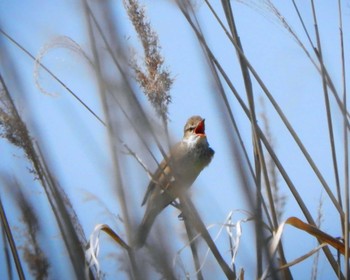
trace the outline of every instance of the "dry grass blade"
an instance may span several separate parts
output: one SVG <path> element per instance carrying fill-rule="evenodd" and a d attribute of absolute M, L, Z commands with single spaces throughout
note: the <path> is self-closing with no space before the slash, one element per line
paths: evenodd
<path fill-rule="evenodd" d="M 307 223 L 306 223 L 295 217 L 289 217 L 285 222 L 285 223 L 293 226 L 306 232 L 315 237 L 322 243 L 322 242 L 326 243 L 334 248 L 344 255 L 345 253 L 345 248 L 344 243 L 326 233 L 322 231 L 316 227 Z"/>
<path fill-rule="evenodd" d="M 344 243 L 324 232 L 319 229 L 313 225 L 306 223 L 295 217 L 290 217 L 282 223 L 279 226 L 273 238 L 270 248 L 271 254 L 275 254 L 277 249 L 278 244 L 280 243 L 281 239 L 286 224 L 288 224 L 305 232 L 315 237 L 321 245 L 315 249 L 303 256 L 292 262 L 281 267 L 283 269 L 290 266 L 300 262 L 315 253 L 322 248 L 326 249 L 325 245 L 329 245 L 336 249 L 340 253 L 343 255 L 345 254 L 345 248 Z M 264 273 L 262 279 L 263 279 L 267 276 L 269 272 L 269 268 L 267 268 Z M 342 280 L 343 277 L 340 274 L 339 276 Z"/>
<path fill-rule="evenodd" d="M 110 236 L 113 240 L 123 248 L 127 250 L 128 250 L 132 249 L 124 242 L 120 236 L 116 233 L 107 225 L 102 225 L 102 227 L 100 229 Z"/>
<path fill-rule="evenodd" d="M 122 239 L 119 235 L 112 230 L 108 225 L 104 224 L 100 224 L 95 226 L 94 230 L 91 235 L 89 241 L 88 248 L 85 253 L 87 261 L 88 261 L 90 267 L 95 266 L 98 273 L 99 275 L 100 273 L 99 264 L 98 260 L 99 248 L 99 235 L 101 231 L 105 232 L 106 234 L 112 238 L 115 242 L 128 251 L 131 249 Z"/>
<path fill-rule="evenodd" d="M 35 83 L 37 87 L 43 94 L 54 97 L 59 95 L 56 93 L 47 91 L 41 84 L 39 78 L 40 70 L 42 67 L 46 70 L 49 69 L 43 67 L 43 60 L 47 54 L 51 51 L 55 49 L 62 48 L 73 52 L 83 57 L 85 61 L 86 61 L 92 66 L 93 66 L 88 56 L 81 47 L 80 45 L 70 38 L 66 36 L 60 36 L 53 39 L 43 47 L 41 49 L 35 60 L 34 67 L 34 77 Z M 80 99 L 82 106 L 84 104 Z M 49 74 L 53 73 L 48 71 Z M 51 76 L 55 78 L 52 74 Z"/>

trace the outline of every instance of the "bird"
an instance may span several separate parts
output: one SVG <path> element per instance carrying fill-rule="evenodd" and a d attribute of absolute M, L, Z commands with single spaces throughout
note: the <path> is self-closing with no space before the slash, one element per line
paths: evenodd
<path fill-rule="evenodd" d="M 140 225 L 136 233 L 136 237 L 134 243 L 136 249 L 144 246 L 146 240 L 149 232 L 156 218 L 161 211 L 175 200 L 182 192 L 187 190 L 193 183 L 204 168 L 210 164 L 215 152 L 209 145 L 205 131 L 205 119 L 197 115 L 189 118 L 184 127 L 184 134 L 182 140 L 172 147 L 168 156 L 160 163 L 158 168 L 154 173 L 146 191 L 144 198 L 142 202 L 142 206 L 146 205 L 145 213 Z"/>

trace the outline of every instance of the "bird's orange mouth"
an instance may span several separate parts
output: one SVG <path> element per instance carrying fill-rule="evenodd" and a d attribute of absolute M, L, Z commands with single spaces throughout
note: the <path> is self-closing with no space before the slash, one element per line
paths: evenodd
<path fill-rule="evenodd" d="M 205 122 L 204 118 L 197 126 L 194 131 L 196 133 L 194 134 L 205 136 L 205 127 L 204 120 Z"/>

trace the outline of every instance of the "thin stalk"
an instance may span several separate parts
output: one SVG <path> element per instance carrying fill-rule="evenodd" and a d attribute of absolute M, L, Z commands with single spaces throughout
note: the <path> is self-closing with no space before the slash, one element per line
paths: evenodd
<path fill-rule="evenodd" d="M 324 68 L 322 49 L 317 19 L 315 8 L 313 0 L 311 0 L 312 10 L 314 22 L 315 31 L 318 51 L 317 52 L 321 67 L 321 71 L 322 83 L 324 93 L 324 97 L 326 109 L 328 128 L 329 138 L 331 147 L 331 151 L 333 163 L 333 169 L 335 180 L 337 190 L 340 190 L 340 183 L 338 167 L 337 158 L 334 140 L 334 136 L 331 111 L 329 97 Z M 342 205 L 341 201 L 338 201 L 341 208 L 342 210 Z M 342 216 L 341 218 L 341 224 L 345 223 L 344 222 Z M 339 199 L 339 192 L 338 197 Z"/>
<path fill-rule="evenodd" d="M 180 198 L 181 209 L 183 213 L 185 218 L 190 220 L 190 224 L 192 224 L 196 230 L 200 233 L 210 249 L 218 263 L 228 279 L 235 279 L 235 275 L 234 273 L 227 264 L 220 253 L 211 237 L 201 219 L 195 207 L 192 202 L 188 197 L 185 192 L 180 195 L 179 200 Z"/>
<path fill-rule="evenodd" d="M 242 56 L 237 52 L 240 64 L 247 95 L 248 102 L 251 116 L 249 117 L 252 121 L 252 130 L 254 147 L 256 164 L 257 188 L 257 213 L 261 213 L 261 201 L 260 197 L 262 196 L 261 187 L 261 172 L 262 172 L 267 183 L 266 186 L 269 196 L 268 195 L 270 204 L 274 228 L 275 230 L 278 226 L 277 217 L 271 192 L 266 166 L 265 158 L 263 154 L 261 142 L 257 134 L 257 120 L 255 110 L 255 105 L 252 84 L 248 68 Z M 231 33 L 232 38 L 240 49 L 243 54 L 244 52 L 236 26 L 230 2 L 222 1 L 222 4 Z M 257 224 L 258 228 L 256 233 L 257 239 L 257 244 L 259 248 L 261 247 L 264 234 L 262 230 L 262 227 Z M 262 273 L 262 258 L 261 251 L 258 249 L 258 277 L 260 277 Z M 214 15 L 217 21 L 218 21 L 222 24 L 220 19 L 208 1 L 206 0 L 208 6 Z M 265 252 L 273 267 L 271 256 L 270 257 L 265 247 Z M 262 220 L 261 214 L 258 214 L 258 221 Z M 272 269 L 273 277 L 274 278 L 278 277 Z M 282 255 L 282 259 L 284 260 L 284 256 Z M 289 271 L 285 272 L 288 274 Z M 288 276 L 291 277 L 290 273 Z"/>
<path fill-rule="evenodd" d="M 198 243 L 197 240 L 194 239 L 196 235 L 191 225 L 187 219 L 184 219 L 184 222 L 187 234 L 190 244 L 190 246 L 194 262 L 197 278 L 197 280 L 204 280 L 204 278 L 201 269 L 201 264 L 199 258 L 197 247 Z"/>
<path fill-rule="evenodd" d="M 339 108 L 347 116 L 346 121 L 346 126 L 349 131 L 350 129 L 350 122 L 349 124 L 350 113 L 346 110 L 346 106 L 345 105 L 341 100 L 339 96 L 332 80 L 325 66 L 323 64 L 323 70 L 326 77 L 326 81 L 332 93 L 335 98 Z M 317 50 L 314 45 L 311 39 L 309 32 L 308 32 L 305 24 L 295 0 L 292 0 L 293 5 L 295 10 L 302 25 L 304 31 L 307 37 L 309 42 L 317 57 L 318 57 Z M 309 53 L 305 47 L 301 44 L 302 48 L 317 70 L 322 75 L 321 71 L 322 71 L 311 57 Z M 298 41 L 300 41 L 299 38 Z"/>
<path fill-rule="evenodd" d="M 7 237 L 7 239 L 9 243 L 17 271 L 17 272 L 19 279 L 24 280 L 25 278 L 24 273 L 21 262 L 19 257 L 17 248 L 11 230 L 2 202 L 1 197 L 0 200 L 0 219 Z"/>
<path fill-rule="evenodd" d="M 116 152 L 115 145 L 112 141 L 114 139 L 114 135 L 118 135 L 113 127 L 113 125 L 110 116 L 110 112 L 107 100 L 106 91 L 102 76 L 102 72 L 96 38 L 93 29 L 93 21 L 90 15 L 90 11 L 89 6 L 86 0 L 83 0 L 83 5 L 86 17 L 88 32 L 90 40 L 90 44 L 93 55 L 93 59 L 97 76 L 98 85 L 100 96 L 101 103 L 104 110 L 107 124 L 108 137 L 109 141 L 110 149 L 112 153 L 112 158 L 113 168 L 115 176 L 115 181 L 122 213 L 123 218 L 125 222 L 125 226 L 128 238 L 129 238 L 129 244 L 131 244 L 132 233 L 131 229 L 130 220 L 130 216 L 126 201 L 126 196 L 122 179 L 120 164 L 118 156 Z M 133 251 L 129 253 L 129 258 L 132 269 L 132 274 L 131 276 L 135 279 L 140 279 L 140 276 L 137 264 L 135 258 Z"/>
<path fill-rule="evenodd" d="M 134 93 L 131 86 L 128 81 L 128 78 L 121 64 L 114 53 L 113 50 L 104 33 L 93 12 L 89 6 L 86 6 L 97 30 L 107 50 L 110 55 L 112 60 L 119 72 L 122 77 L 127 92 L 131 93 L 133 94 L 128 95 L 132 100 L 133 104 L 136 108 L 136 111 L 142 114 L 142 118 L 149 130 L 156 143 L 156 144 L 162 155 L 166 159 L 167 155 L 155 133 L 149 120 Z M 124 116 L 128 119 L 130 123 L 133 127 L 138 136 L 141 140 L 148 152 L 149 152 L 156 163 L 159 164 L 157 160 L 154 155 L 149 148 L 144 139 L 144 137 L 135 126 L 120 104 L 117 98 L 113 95 L 111 95 L 123 112 Z"/>
<path fill-rule="evenodd" d="M 8 278 L 10 280 L 14 279 L 13 273 L 12 270 L 12 265 L 10 253 L 11 247 L 9 247 L 9 244 L 7 240 L 6 231 L 4 225 L 1 229 L 2 241 L 4 249 L 5 260 L 2 264 L 6 265 L 6 269 Z"/>
<path fill-rule="evenodd" d="M 246 65 L 240 55 L 237 53 L 242 73 L 247 96 L 249 107 L 252 134 L 255 165 L 256 186 L 257 190 L 256 196 L 255 211 L 256 220 L 255 225 L 256 248 L 257 268 L 257 278 L 260 278 L 263 272 L 262 264 L 263 265 L 262 251 L 264 235 L 261 224 L 262 222 L 260 193 L 261 195 L 261 161 L 263 161 L 261 145 L 260 139 L 257 136 L 256 129 L 257 119 L 256 121 L 255 105 L 253 91 L 250 76 Z M 242 52 L 243 52 L 243 48 L 236 27 L 231 7 L 230 2 L 223 0 L 222 5 L 224 9 L 227 21 L 229 25 L 232 37 Z M 208 1 L 205 2 L 208 4 Z"/>
<path fill-rule="evenodd" d="M 81 99 L 61 80 L 50 70 L 43 64 L 40 62 L 38 62 L 40 66 L 41 67 L 51 76 L 65 89 L 86 109 L 88 110 L 88 112 L 92 114 L 98 121 L 104 125 L 105 125 L 104 121 Z M 15 45 L 35 61 L 36 59 L 34 55 L 33 55 L 18 42 L 0 28 L 0 33 L 4 35 L 7 39 Z"/>
<path fill-rule="evenodd" d="M 345 207 L 345 222 L 343 228 L 344 232 L 345 248 L 349 248 L 349 206 L 349 162 L 348 137 L 348 133 L 346 125 L 347 117 L 346 119 L 347 105 L 347 100 L 346 79 L 345 56 L 344 47 L 343 32 L 342 9 L 341 2 L 342 1 L 338 0 L 339 24 L 341 55 L 342 81 L 343 95 L 343 103 L 346 109 L 343 111 L 344 125 L 343 129 L 344 129 L 344 173 L 345 178 L 344 179 L 344 185 Z M 345 252 L 345 265 L 346 263 L 345 272 L 349 279 L 349 266 L 348 268 L 349 253 L 347 249 Z M 339 190 L 339 199 L 341 202 L 340 192 Z"/>
<path fill-rule="evenodd" d="M 62 189 L 56 182 L 51 173 L 39 146 L 36 146 L 40 158 L 39 167 L 41 170 L 42 177 L 40 180 L 44 189 L 57 224 L 60 231 L 73 268 L 77 278 L 82 279 L 95 279 L 96 271 L 90 268 L 86 271 L 85 252 L 83 247 L 86 243 L 86 240 L 81 238 L 75 228 L 73 220 L 66 206 L 67 202 L 67 198 L 63 196 Z"/>
<path fill-rule="evenodd" d="M 212 57 L 209 57 L 208 52 L 211 51 L 206 49 L 207 45 L 202 42 L 201 41 L 201 45 L 205 54 L 206 54 L 206 58 L 217 87 L 217 89 L 228 113 L 228 116 L 233 126 L 234 132 L 238 139 L 237 143 L 238 142 L 243 153 L 244 160 L 247 162 L 248 166 L 249 173 L 252 177 L 255 183 L 257 180 L 255 174 L 253 170 L 251 161 L 248 155 L 248 153 L 244 143 L 240 132 L 231 108 L 226 94 L 218 73 L 217 67 L 215 65 Z M 267 206 L 261 192 L 258 192 L 264 211 L 268 224 L 270 229 L 273 229 L 273 223 L 270 216 L 268 209 L 267 211 Z M 253 196 L 248 194 L 248 200 L 253 204 Z M 238 94 L 237 89 L 233 89 Z M 257 185 L 257 183 L 254 184 Z"/>

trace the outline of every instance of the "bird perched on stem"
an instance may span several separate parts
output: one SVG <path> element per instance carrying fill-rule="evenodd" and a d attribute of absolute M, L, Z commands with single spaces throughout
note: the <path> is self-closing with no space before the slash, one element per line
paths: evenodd
<path fill-rule="evenodd" d="M 181 193 L 189 188 L 203 169 L 209 164 L 214 154 L 214 150 L 210 148 L 205 132 L 205 120 L 199 116 L 191 116 L 187 121 L 184 127 L 184 135 L 182 141 L 178 143 L 172 148 L 168 157 L 162 161 L 154 174 L 145 194 L 142 205 L 146 204 L 146 210 L 142 221 L 137 233 L 135 244 L 136 248 L 142 247 L 146 240 L 151 227 L 157 216 L 164 208 L 175 200 Z"/>

